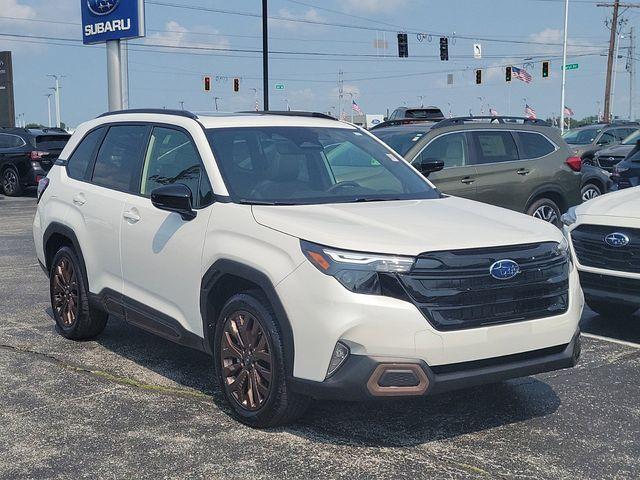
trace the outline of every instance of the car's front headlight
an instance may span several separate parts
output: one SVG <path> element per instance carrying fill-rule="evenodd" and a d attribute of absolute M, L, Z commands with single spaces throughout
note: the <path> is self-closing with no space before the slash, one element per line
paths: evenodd
<path fill-rule="evenodd" d="M 393 278 L 395 274 L 409 272 L 416 260 L 412 257 L 364 253 L 340 250 L 315 244 L 301 240 L 301 249 L 309 261 L 320 271 L 335 278 L 346 288 L 355 293 L 378 295 L 383 294 L 383 290 L 397 288 L 397 281 Z"/>
<path fill-rule="evenodd" d="M 564 238 L 556 245 L 556 253 L 560 256 L 564 257 L 568 260 L 569 264 L 569 270 L 572 271 L 573 269 L 573 263 L 574 265 L 573 259 L 570 248 L 568 239 Z"/>
<path fill-rule="evenodd" d="M 576 222 L 577 221 L 576 212 L 576 207 L 571 207 L 566 213 L 561 216 L 561 220 L 564 225 L 566 226 L 570 226 Z"/>

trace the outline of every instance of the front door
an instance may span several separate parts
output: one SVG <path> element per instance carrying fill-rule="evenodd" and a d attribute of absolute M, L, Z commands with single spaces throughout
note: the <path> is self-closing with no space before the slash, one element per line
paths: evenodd
<path fill-rule="evenodd" d="M 145 156 L 140 185 L 136 195 L 127 195 L 121 219 L 121 246 L 125 301 L 134 300 L 128 306 L 127 319 L 133 323 L 138 323 L 165 336 L 176 337 L 182 333 L 181 328 L 202 336 L 202 325 L 199 305 L 202 251 L 211 208 L 204 208 L 212 202 L 211 187 L 196 147 L 190 135 L 184 130 L 160 126 L 155 126 L 152 131 Z M 192 193 L 192 204 L 197 213 L 193 220 L 183 220 L 179 214 L 161 210 L 153 206 L 150 199 L 151 192 L 156 188 L 175 183 L 181 183 L 189 187 Z"/>

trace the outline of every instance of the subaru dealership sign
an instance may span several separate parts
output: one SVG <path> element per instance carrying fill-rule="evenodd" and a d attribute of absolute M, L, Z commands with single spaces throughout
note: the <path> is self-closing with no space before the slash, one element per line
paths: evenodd
<path fill-rule="evenodd" d="M 83 36 L 83 44 L 90 44 L 101 43 L 112 40 L 135 38 L 144 36 L 144 0 L 81 0 Z"/>

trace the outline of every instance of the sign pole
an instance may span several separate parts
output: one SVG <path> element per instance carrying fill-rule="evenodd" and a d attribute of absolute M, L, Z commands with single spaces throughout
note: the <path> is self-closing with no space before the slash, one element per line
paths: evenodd
<path fill-rule="evenodd" d="M 122 84 L 121 61 L 121 51 L 120 40 L 109 40 L 106 42 L 107 64 L 108 94 L 108 110 L 111 111 L 122 110 Z"/>
<path fill-rule="evenodd" d="M 569 0 L 565 0 L 564 32 L 563 49 L 562 77 L 561 96 L 561 104 L 560 108 L 561 113 L 560 122 L 561 133 L 564 133 L 565 111 L 565 95 L 566 73 L 567 45 L 568 26 L 568 22 Z"/>

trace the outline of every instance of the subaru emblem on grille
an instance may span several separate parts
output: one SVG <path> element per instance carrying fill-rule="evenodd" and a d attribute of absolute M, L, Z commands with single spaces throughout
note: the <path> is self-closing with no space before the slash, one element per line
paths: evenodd
<path fill-rule="evenodd" d="M 515 261 L 508 259 L 502 259 L 504 260 L 499 260 L 492 264 L 489 270 L 492 277 L 498 280 L 507 280 L 513 278 L 520 273 L 520 266 Z"/>
<path fill-rule="evenodd" d="M 626 234 L 618 232 L 615 232 L 605 236 L 604 241 L 609 246 L 618 248 L 623 247 L 629 244 L 630 240 Z"/>

